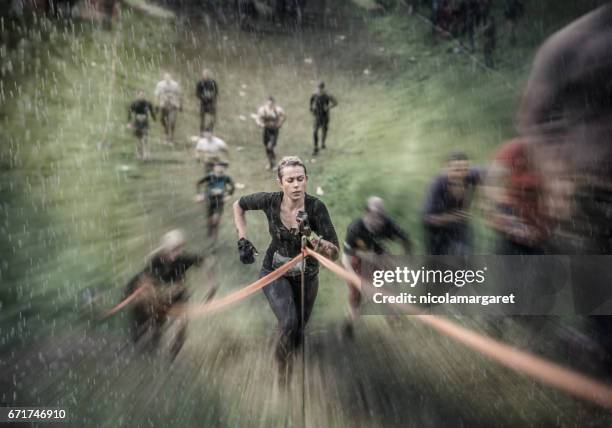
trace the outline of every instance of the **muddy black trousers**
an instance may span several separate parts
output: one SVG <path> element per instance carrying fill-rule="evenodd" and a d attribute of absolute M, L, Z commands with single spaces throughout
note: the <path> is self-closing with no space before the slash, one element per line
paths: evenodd
<path fill-rule="evenodd" d="M 316 298 L 318 290 L 318 273 L 305 275 L 304 288 L 304 319 L 302 323 L 301 294 L 301 279 L 299 275 L 295 277 L 282 277 L 274 281 L 264 288 L 263 291 L 278 321 L 279 335 L 275 355 L 278 362 L 284 363 L 291 354 L 303 344 L 303 335 L 305 327 L 310 317 Z M 262 269 L 260 277 L 264 276 L 271 271 Z"/>

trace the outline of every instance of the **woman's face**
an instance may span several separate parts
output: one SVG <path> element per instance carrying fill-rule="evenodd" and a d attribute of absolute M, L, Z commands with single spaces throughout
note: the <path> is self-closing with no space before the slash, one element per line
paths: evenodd
<path fill-rule="evenodd" d="M 281 174 L 281 179 L 279 180 L 279 184 L 285 196 L 294 201 L 303 199 L 306 191 L 306 185 L 308 180 L 303 167 L 301 166 L 287 166 L 282 169 Z"/>

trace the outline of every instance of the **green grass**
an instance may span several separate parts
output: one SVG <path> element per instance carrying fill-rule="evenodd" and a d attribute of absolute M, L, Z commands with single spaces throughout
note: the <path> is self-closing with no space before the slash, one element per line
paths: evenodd
<path fill-rule="evenodd" d="M 19 31 L 27 41 L 6 53 L 13 67 L 2 72 L 1 140 L 0 226 L 7 239 L 2 242 L 0 344 L 37 339 L 70 347 L 85 326 L 93 341 L 108 339 L 97 354 L 73 363 L 68 378 L 63 370 L 49 372 L 23 393 L 33 400 L 51 397 L 59 404 L 69 404 L 81 421 L 110 426 L 129 424 L 187 425 L 270 426 L 299 425 L 302 415 L 301 387 L 296 381 L 286 394 L 275 391 L 271 352 L 271 333 L 275 320 L 261 293 L 224 313 L 193 320 L 184 352 L 170 369 L 164 362 L 117 359 L 110 350 L 123 341 L 124 313 L 101 325 L 81 320 L 79 294 L 93 287 L 101 292 L 100 308 L 110 307 L 120 299 L 126 280 L 143 266 L 143 260 L 166 230 L 182 226 L 190 236 L 189 249 L 207 248 L 203 209 L 192 201 L 200 169 L 192 158 L 189 138 L 198 129 L 197 104 L 191 92 L 202 67 L 212 68 L 221 88 L 217 133 L 231 145 L 230 176 L 247 187 L 236 195 L 277 188 L 274 175 L 263 170 L 265 159 L 258 129 L 247 116 L 272 93 L 289 114 L 281 135 L 277 155 L 297 154 L 307 160 L 312 194 L 319 185 L 341 240 L 350 221 L 360 214 L 365 198 L 374 193 L 385 198 L 389 211 L 411 235 L 421 252 L 420 211 L 426 190 L 450 150 L 466 150 L 478 165 L 486 165 L 498 144 L 514 135 L 512 123 L 519 90 L 526 77 L 534 47 L 553 26 L 577 11 L 572 5 L 544 21 L 526 24 L 526 37 L 516 49 L 507 49 L 496 73 L 481 71 L 466 57 L 448 52 L 450 42 L 431 43 L 428 28 L 420 21 L 399 14 L 374 18 L 359 10 L 337 28 L 293 36 L 274 31 L 255 37 L 208 21 L 170 21 L 123 10 L 121 24 L 109 33 L 87 22 L 67 26 L 46 21 Z M 311 426 L 387 426 L 409 417 L 404 402 L 422 403 L 415 425 L 433 425 L 445 411 L 454 416 L 464 406 L 470 409 L 465 420 L 495 423 L 502 408 L 511 424 L 577 423 L 581 405 L 489 363 L 410 321 L 402 325 L 401 338 L 378 317 L 366 317 L 356 347 L 343 347 L 335 341 L 334 328 L 344 315 L 346 288 L 342 281 L 323 271 L 308 344 L 307 420 Z M 160 124 L 153 124 L 151 139 L 154 160 L 146 164 L 134 160 L 134 138 L 125 128 L 128 103 L 139 88 L 151 93 L 163 70 L 171 71 L 182 85 L 186 103 L 178 124 L 176 148 L 161 146 Z M 226 294 L 256 279 L 259 265 L 239 265 L 230 210 L 225 211 L 214 269 L 191 274 L 192 303 L 200 302 L 210 281 L 220 282 L 220 294 Z M 333 113 L 328 149 L 314 163 L 311 158 L 311 118 L 307 110 L 308 97 L 321 78 L 341 103 Z M 269 239 L 263 214 L 249 215 L 249 236 L 262 253 Z M 489 233 L 479 225 L 479 250 L 489 246 Z M 478 405 L 483 397 L 498 395 L 497 408 Z M 472 397 L 465 384 L 479 390 Z"/>

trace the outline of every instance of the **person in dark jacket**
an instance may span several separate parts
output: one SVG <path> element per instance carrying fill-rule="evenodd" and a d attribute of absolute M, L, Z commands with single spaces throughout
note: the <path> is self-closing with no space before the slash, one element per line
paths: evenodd
<path fill-rule="evenodd" d="M 148 145 L 149 121 L 148 122 L 149 115 L 155 122 L 156 118 L 152 103 L 147 100 L 146 99 L 143 91 L 138 91 L 136 99 L 130 104 L 128 111 L 128 127 L 132 129 L 137 139 L 136 154 L 137 158 L 145 160 L 148 159 L 150 155 Z"/>
<path fill-rule="evenodd" d="M 337 100 L 331 95 L 326 92 L 325 87 L 325 83 L 319 83 L 317 91 L 311 96 L 309 104 L 310 110 L 314 117 L 313 134 L 313 140 L 314 146 L 313 155 L 317 155 L 319 151 L 318 145 L 319 137 L 319 130 L 321 130 L 321 149 L 326 149 L 326 140 L 329 126 L 330 116 L 330 110 L 338 105 Z"/>
<path fill-rule="evenodd" d="M 200 131 L 201 135 L 204 131 L 212 132 L 216 121 L 217 101 L 219 94 L 218 84 L 211 76 L 210 70 L 204 69 L 202 73 L 202 78 L 196 83 L 196 96 L 200 102 Z"/>
<path fill-rule="evenodd" d="M 470 169 L 468 156 L 461 152 L 455 152 L 448 158 L 445 172 L 434 179 L 427 196 L 424 209 L 423 216 L 428 254 L 435 255 L 462 255 L 472 253 L 472 234 L 470 224 L 470 207 L 474 192 L 481 181 L 482 173 L 475 169 Z"/>
<path fill-rule="evenodd" d="M 189 298 L 189 292 L 185 285 L 187 271 L 194 265 L 200 265 L 204 260 L 203 256 L 186 252 L 184 249 L 186 242 L 184 234 L 181 230 L 176 229 L 164 234 L 159 247 L 149 255 L 145 268 L 128 282 L 126 289 L 126 298 L 142 287 L 146 288 L 138 296 L 131 308 L 130 315 L 130 325 L 134 343 L 152 351 L 157 350 L 162 334 L 162 330 L 169 316 L 170 309 L 178 304 L 185 304 Z M 178 324 L 176 334 L 172 342 L 170 353 L 172 360 L 177 356 L 185 341 L 187 329 L 187 315 L 180 315 L 175 320 Z M 207 300 L 211 299 L 217 290 L 213 287 L 208 293 Z"/>

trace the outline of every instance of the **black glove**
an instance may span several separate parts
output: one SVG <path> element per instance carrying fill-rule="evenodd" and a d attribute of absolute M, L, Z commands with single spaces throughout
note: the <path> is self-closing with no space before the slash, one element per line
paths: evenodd
<path fill-rule="evenodd" d="M 308 216 L 306 212 L 304 211 L 300 211 L 297 213 L 296 220 L 298 225 L 298 229 L 299 233 L 303 235 L 308 237 L 310 235 L 311 231 L 310 225 L 308 220 Z"/>
<path fill-rule="evenodd" d="M 257 255 L 257 251 L 253 245 L 249 240 L 245 238 L 241 238 L 237 243 L 240 259 L 243 264 L 251 264 L 255 262 L 255 255 Z"/>

